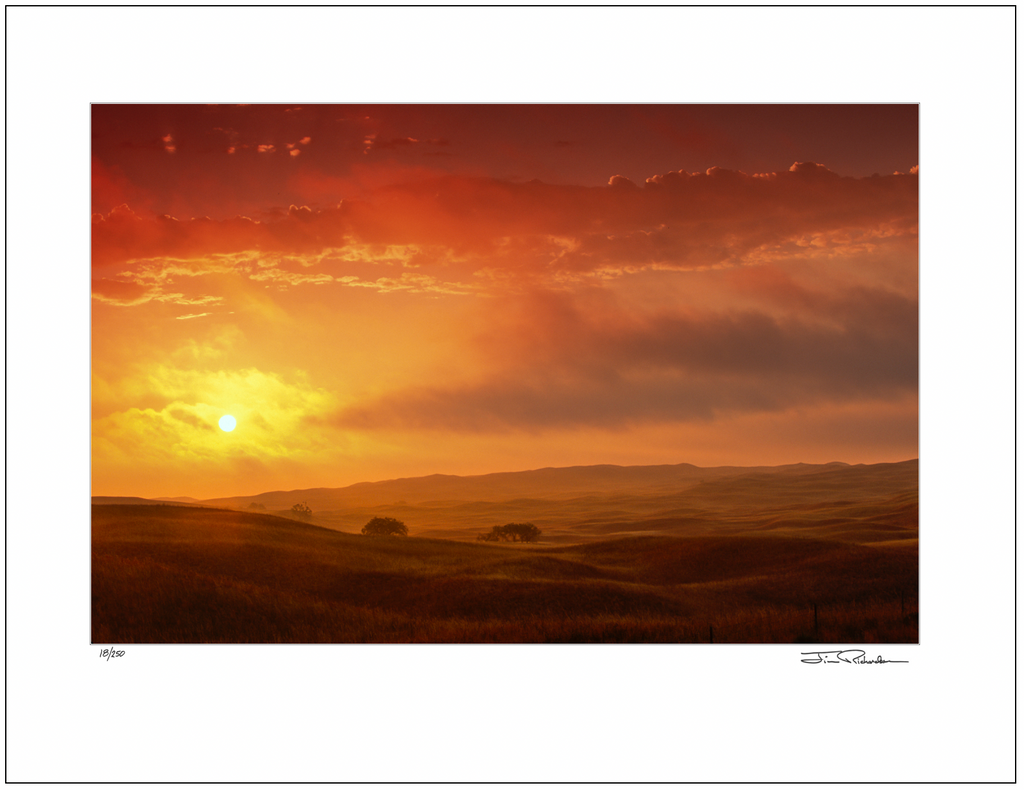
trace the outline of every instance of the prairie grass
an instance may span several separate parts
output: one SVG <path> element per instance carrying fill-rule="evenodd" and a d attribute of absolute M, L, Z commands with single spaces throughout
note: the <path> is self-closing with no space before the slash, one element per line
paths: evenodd
<path fill-rule="evenodd" d="M 92 562 L 92 641 L 122 643 L 521 642 L 708 642 L 751 643 L 784 642 L 917 642 L 917 548 L 914 542 L 878 546 L 784 536 L 642 536 L 569 546 L 518 546 L 418 538 L 355 536 L 268 515 L 209 509 L 118 505 L 93 507 Z"/>

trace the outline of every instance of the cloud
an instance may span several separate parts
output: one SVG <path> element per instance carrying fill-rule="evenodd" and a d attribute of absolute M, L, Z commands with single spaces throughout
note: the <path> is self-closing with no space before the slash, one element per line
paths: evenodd
<path fill-rule="evenodd" d="M 211 275 L 228 273 L 258 263 L 257 253 L 247 252 L 233 255 L 222 255 L 214 254 L 206 257 L 193 259 L 185 258 L 162 257 L 130 261 L 130 268 L 126 271 L 120 272 L 119 276 L 138 283 L 169 283 L 181 277 L 195 278 Z"/>
<path fill-rule="evenodd" d="M 442 265 L 449 260 L 446 249 L 435 250 L 398 246 L 351 245 L 337 248 L 327 248 L 316 254 L 292 254 L 254 250 L 192 258 L 159 257 L 131 260 L 114 277 L 93 279 L 93 297 L 100 301 L 121 306 L 141 305 L 152 301 L 182 304 L 210 304 L 223 302 L 224 297 L 207 294 L 185 294 L 179 290 L 181 282 L 203 278 L 219 279 L 220 285 L 204 282 L 201 287 L 208 290 L 224 287 L 227 278 L 240 277 L 257 282 L 289 286 L 309 284 L 322 285 L 331 283 L 350 284 L 383 292 L 398 291 L 447 293 L 468 293 L 475 288 L 425 275 L 401 274 L 394 277 L 366 276 L 382 266 L 414 269 Z M 360 274 L 332 274 L 314 269 L 324 267 L 349 271 L 356 267 Z M 308 207 L 291 207 L 290 212 L 293 217 L 313 216 Z"/>
<path fill-rule="evenodd" d="M 224 301 L 222 296 L 206 295 L 195 297 L 187 297 L 182 294 L 176 293 L 174 294 L 158 294 L 154 298 L 159 301 L 165 301 L 183 305 L 210 305 L 219 304 Z"/>
<path fill-rule="evenodd" d="M 332 424 L 349 429 L 424 429 L 475 432 L 524 430 L 533 432 L 577 428 L 615 429 L 661 422 L 689 423 L 747 414 L 776 414 L 798 408 L 819 408 L 827 405 L 891 402 L 915 395 L 918 384 L 917 300 L 882 288 L 847 287 L 834 291 L 812 291 L 782 277 L 762 308 L 718 309 L 676 307 L 639 311 L 610 296 L 588 301 L 571 294 L 537 293 L 517 298 L 518 312 L 500 304 L 488 306 L 489 323 L 472 339 L 473 358 L 491 359 L 490 372 L 445 384 L 411 386 L 367 397 L 334 414 Z"/>
<path fill-rule="evenodd" d="M 392 149 L 414 145 L 421 141 L 411 137 L 398 137 L 385 140 L 374 139 L 374 147 L 378 149 Z"/>
<path fill-rule="evenodd" d="M 620 340 L 617 351 L 627 348 L 644 352 L 627 362 L 617 354 L 587 360 L 598 365 L 588 372 L 579 364 L 545 375 L 546 368 L 521 370 L 518 374 L 473 385 L 406 389 L 337 413 L 333 423 L 350 429 L 405 428 L 470 431 L 562 429 L 568 427 L 619 428 L 640 423 L 701 421 L 738 413 L 769 413 L 822 404 L 891 399 L 916 391 L 916 347 L 901 342 L 895 350 L 887 346 L 884 338 L 861 335 L 843 339 L 833 334 L 781 327 L 754 318 L 701 328 L 681 350 L 666 346 L 672 331 Z M 619 369 L 609 365 L 618 356 Z"/>
<path fill-rule="evenodd" d="M 293 205 L 276 219 L 259 223 L 243 217 L 219 221 L 140 217 L 123 205 L 93 224 L 93 262 L 98 266 L 161 255 L 182 258 L 197 258 L 259 250 L 266 255 L 322 256 L 326 250 L 421 250 L 415 262 L 402 260 L 406 266 L 445 265 L 445 282 L 491 282 L 509 288 L 571 288 L 650 271 L 695 271 L 792 260 L 829 260 L 892 248 L 917 235 L 917 175 L 907 174 L 860 179 L 842 177 L 818 163 L 795 163 L 784 171 L 753 175 L 714 167 L 702 173 L 672 171 L 649 178 L 642 187 L 616 175 L 607 187 L 591 188 L 463 177 L 428 178 L 374 189 L 363 199 L 346 199 L 327 209 Z M 365 271 L 332 270 L 331 275 L 367 277 Z M 335 260 L 367 260 L 361 253 Z"/>
<path fill-rule="evenodd" d="M 201 342 L 193 337 L 187 339 L 169 354 L 169 359 L 179 365 L 193 366 L 199 363 L 206 364 L 225 358 L 244 338 L 244 334 L 236 325 L 220 325 L 216 335 L 209 336 Z"/>
<path fill-rule="evenodd" d="M 92 279 L 92 297 L 102 302 L 118 305 L 129 306 L 143 303 L 148 301 L 152 298 L 149 287 L 137 282 L 127 282 L 105 279 Z"/>
<path fill-rule="evenodd" d="M 839 176 L 830 170 L 824 165 L 818 163 L 808 162 L 795 162 L 789 167 L 789 172 L 808 177 L 816 177 L 835 178 Z"/>
<path fill-rule="evenodd" d="M 613 188 L 636 188 L 637 185 L 627 177 L 620 175 L 614 175 L 609 178 L 608 185 Z"/>
<path fill-rule="evenodd" d="M 249 275 L 250 279 L 261 282 L 266 281 L 296 285 L 309 283 L 318 285 L 332 282 L 334 278 L 327 274 L 307 274 L 291 272 L 276 268 L 261 269 Z"/>
<path fill-rule="evenodd" d="M 311 141 L 311 137 L 307 136 L 302 138 L 297 142 L 294 143 L 290 142 L 285 145 L 291 157 L 296 157 L 300 155 L 302 151 L 299 147 L 300 146 L 308 145 Z"/>
<path fill-rule="evenodd" d="M 166 215 L 142 218 L 125 204 L 93 220 L 92 228 L 92 263 L 94 268 L 140 259 L 163 257 L 196 258 L 256 249 L 265 246 L 271 249 L 276 247 L 274 237 L 263 224 L 242 216 L 220 221 L 213 221 L 205 218 L 181 220 Z"/>
<path fill-rule="evenodd" d="M 141 218 L 126 204 L 121 204 L 111 209 L 105 219 L 113 223 L 118 224 L 129 223 L 135 221 L 141 221 Z"/>
<path fill-rule="evenodd" d="M 92 279 L 92 298 L 100 302 L 121 307 L 132 307 L 152 302 L 169 303 L 183 305 L 210 305 L 223 303 L 224 296 L 204 295 L 188 296 L 181 292 L 172 292 L 166 291 L 162 282 L 147 281 L 143 278 L 133 278 L 129 280 Z"/>
<path fill-rule="evenodd" d="M 341 278 L 341 281 L 350 286 L 368 288 L 384 293 L 397 292 L 457 295 L 469 295 L 480 292 L 480 287 L 474 284 L 467 284 L 456 282 L 447 282 L 431 276 L 406 272 L 396 278 L 390 277 L 384 277 L 371 281 L 366 281 L 355 278 Z"/>
<path fill-rule="evenodd" d="M 104 216 L 113 207 L 126 204 L 130 201 L 149 204 L 151 198 L 130 182 L 121 168 L 115 165 L 106 166 L 99 158 L 93 156 L 91 160 L 91 196 L 92 210 Z"/>

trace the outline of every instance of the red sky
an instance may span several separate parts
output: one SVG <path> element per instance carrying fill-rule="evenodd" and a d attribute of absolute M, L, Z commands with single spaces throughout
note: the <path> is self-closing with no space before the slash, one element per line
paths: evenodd
<path fill-rule="evenodd" d="M 918 456 L 918 114 L 916 105 L 478 105 L 328 106 L 93 105 L 92 157 L 93 494 L 213 497 L 436 473 L 469 474 L 575 464 L 877 462 Z M 221 432 L 216 421 L 227 412 L 239 419 L 235 432 Z"/>

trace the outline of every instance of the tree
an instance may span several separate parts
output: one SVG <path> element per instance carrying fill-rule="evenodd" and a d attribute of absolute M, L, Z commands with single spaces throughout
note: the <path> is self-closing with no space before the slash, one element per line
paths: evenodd
<path fill-rule="evenodd" d="M 492 541 L 533 542 L 541 534 L 541 530 L 531 523 L 509 523 L 504 525 L 492 527 L 491 532 L 479 535 L 477 540 Z"/>
<path fill-rule="evenodd" d="M 291 509 L 292 515 L 303 520 L 307 521 L 312 520 L 313 512 L 306 503 L 295 503 Z"/>
<path fill-rule="evenodd" d="M 383 536 L 398 535 L 407 536 L 408 532 L 408 528 L 403 522 L 391 517 L 374 517 L 362 528 L 361 533 L 365 535 L 378 536 Z"/>
<path fill-rule="evenodd" d="M 265 511 L 267 510 L 266 506 L 260 503 L 253 501 L 248 507 L 249 510 L 261 511 Z"/>
<path fill-rule="evenodd" d="M 513 534 L 513 540 L 517 539 L 522 542 L 534 542 L 541 533 L 541 530 L 531 523 L 516 523 L 504 525 Z"/>

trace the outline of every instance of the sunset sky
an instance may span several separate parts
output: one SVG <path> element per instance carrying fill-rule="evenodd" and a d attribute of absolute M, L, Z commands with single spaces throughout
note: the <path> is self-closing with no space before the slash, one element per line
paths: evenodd
<path fill-rule="evenodd" d="M 918 456 L 918 109 L 916 105 L 278 105 L 92 105 L 92 494 L 215 497 L 442 473 L 470 474 L 595 463 L 731 465 L 900 461 Z M 225 413 L 238 419 L 231 433 L 217 427 Z"/>

